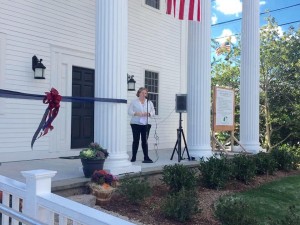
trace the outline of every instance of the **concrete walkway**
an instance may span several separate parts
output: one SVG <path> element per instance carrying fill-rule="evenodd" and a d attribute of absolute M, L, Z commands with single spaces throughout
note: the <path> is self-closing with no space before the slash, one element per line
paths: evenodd
<path fill-rule="evenodd" d="M 81 183 L 85 183 L 91 179 L 85 178 L 83 174 L 82 167 L 80 159 L 74 159 L 56 158 L 54 159 L 49 159 L 35 160 L 12 162 L 5 162 L 0 165 L 0 175 L 2 175 L 21 182 L 25 183 L 25 178 L 22 176 L 21 171 L 26 171 L 30 170 L 43 169 L 57 171 L 57 175 L 52 178 L 52 189 L 58 188 L 60 186 L 77 186 Z M 176 152 L 175 153 L 172 160 L 170 160 L 173 150 L 174 149 L 166 149 L 162 150 L 158 150 L 157 152 L 153 150 L 149 152 L 149 156 L 155 163 L 142 163 L 143 156 L 142 151 L 138 151 L 137 160 L 133 165 L 141 165 L 142 169 L 142 173 L 154 173 L 162 170 L 163 166 L 178 163 L 178 156 Z M 188 159 L 184 159 L 179 163 L 189 165 L 196 165 L 200 162 L 194 161 L 189 161 Z M 183 157 L 187 158 L 186 152 Z M 129 152 L 130 158 L 131 156 Z"/>

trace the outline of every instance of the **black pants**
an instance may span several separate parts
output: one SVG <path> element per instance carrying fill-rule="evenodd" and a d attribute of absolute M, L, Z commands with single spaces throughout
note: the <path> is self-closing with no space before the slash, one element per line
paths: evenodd
<path fill-rule="evenodd" d="M 143 125 L 131 124 L 132 132 L 133 136 L 132 151 L 132 158 L 135 159 L 136 159 L 136 155 L 138 150 L 140 137 L 141 135 L 142 147 L 144 156 L 144 160 L 148 160 L 149 159 L 148 152 L 148 142 L 147 142 L 151 126 L 150 124 L 146 125 Z"/>

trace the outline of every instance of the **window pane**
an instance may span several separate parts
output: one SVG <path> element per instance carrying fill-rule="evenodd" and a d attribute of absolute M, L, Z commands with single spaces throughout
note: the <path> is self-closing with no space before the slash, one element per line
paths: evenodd
<path fill-rule="evenodd" d="M 150 6 L 155 8 L 157 9 L 161 8 L 159 7 L 160 5 L 160 0 L 146 0 L 145 3 Z"/>
<path fill-rule="evenodd" d="M 149 91 L 148 96 L 150 101 L 151 100 L 153 103 L 155 108 L 156 114 L 157 116 L 158 114 L 158 74 L 159 73 L 146 70 L 145 73 L 145 86 L 148 90 Z"/>

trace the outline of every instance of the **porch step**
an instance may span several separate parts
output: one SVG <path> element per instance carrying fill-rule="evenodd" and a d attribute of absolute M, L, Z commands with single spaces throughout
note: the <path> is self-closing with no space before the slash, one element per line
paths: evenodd
<path fill-rule="evenodd" d="M 81 177 L 79 178 L 73 178 L 69 179 L 59 180 L 52 181 L 52 193 L 59 195 L 63 197 L 70 197 L 70 196 L 87 194 L 91 193 L 87 185 L 90 180 L 90 178 Z M 160 178 L 163 170 L 163 169 L 162 165 L 161 167 L 153 168 L 150 170 L 145 170 L 140 173 L 134 173 L 128 175 L 135 177 L 136 176 L 147 176 L 148 180 L 151 185 L 155 185 L 161 182 Z M 183 164 L 187 166 L 192 168 L 196 168 L 199 164 L 199 162 L 195 161 L 191 162 L 191 161 L 184 162 L 185 160 L 180 162 Z M 122 179 L 123 176 L 120 176 L 119 179 Z"/>
<path fill-rule="evenodd" d="M 73 196 L 76 195 L 89 194 L 89 189 L 87 186 L 87 184 L 90 180 L 90 178 L 87 178 L 84 177 L 80 178 L 74 178 L 61 180 L 57 180 L 52 182 L 52 187 L 51 189 L 52 193 L 65 197 Z"/>

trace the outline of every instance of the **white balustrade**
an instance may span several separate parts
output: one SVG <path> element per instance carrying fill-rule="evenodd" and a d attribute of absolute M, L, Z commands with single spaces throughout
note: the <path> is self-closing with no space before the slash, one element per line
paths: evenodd
<path fill-rule="evenodd" d="M 6 210 L 10 208 L 11 209 L 11 213 L 2 212 L 2 225 L 14 224 L 18 225 L 21 217 L 28 218 L 28 221 L 32 221 L 36 220 L 41 222 L 39 223 L 26 223 L 29 224 L 52 224 L 67 225 L 70 220 L 75 225 L 113 225 L 117 224 L 128 225 L 133 225 L 133 223 L 81 204 L 57 195 L 52 193 L 51 192 L 51 179 L 56 173 L 55 171 L 43 170 L 34 170 L 30 171 L 21 171 L 22 175 L 26 178 L 26 184 L 14 180 L 0 175 L 0 191 L 2 191 L 2 204 Z M 10 216 L 12 219 L 10 224 L 9 220 Z"/>

